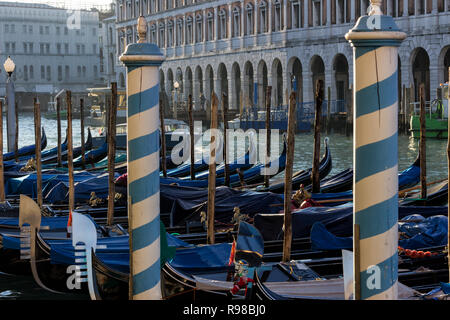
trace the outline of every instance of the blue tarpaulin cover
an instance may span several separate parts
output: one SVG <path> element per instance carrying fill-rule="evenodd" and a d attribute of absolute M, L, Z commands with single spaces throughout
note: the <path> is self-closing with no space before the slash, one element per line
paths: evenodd
<path fill-rule="evenodd" d="M 440 215 L 433 216 L 426 218 L 417 214 L 403 217 L 402 221 L 406 221 L 410 220 L 412 222 L 399 222 L 398 226 L 400 234 L 398 245 L 405 249 L 420 249 L 430 247 L 447 245 L 447 235 L 448 221 L 447 217 Z M 329 250 L 352 249 L 353 245 L 353 237 L 338 237 L 329 232 L 323 223 L 317 222 L 312 226 L 310 238 L 312 250 Z"/>

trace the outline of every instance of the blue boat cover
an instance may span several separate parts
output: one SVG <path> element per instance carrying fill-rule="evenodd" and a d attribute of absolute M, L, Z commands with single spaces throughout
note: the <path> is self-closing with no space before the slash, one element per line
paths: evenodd
<path fill-rule="evenodd" d="M 312 226 L 317 222 L 323 223 L 328 231 L 337 236 L 346 237 L 353 234 L 353 206 L 349 205 L 334 207 L 311 207 L 292 212 L 292 228 L 293 238 L 302 238 L 310 236 Z M 256 214 L 254 217 L 254 224 L 262 234 L 265 241 L 272 240 L 282 239 L 282 229 L 284 217 L 283 213 L 277 214 Z M 446 216 L 448 208 L 445 206 L 428 206 L 424 207 L 412 206 L 399 206 L 399 220 L 413 214 L 419 214 L 426 218 L 433 216 L 440 215 Z"/>
<path fill-rule="evenodd" d="M 398 245 L 405 249 L 419 249 L 438 246 L 443 246 L 447 245 L 448 223 L 447 217 L 440 215 L 433 216 L 426 218 L 418 214 L 403 217 L 402 221 L 412 220 L 409 222 L 399 222 L 398 226 L 400 235 Z M 353 249 L 353 237 L 338 237 L 329 232 L 323 223 L 317 222 L 312 226 L 310 238 L 312 250 L 328 250 Z"/>

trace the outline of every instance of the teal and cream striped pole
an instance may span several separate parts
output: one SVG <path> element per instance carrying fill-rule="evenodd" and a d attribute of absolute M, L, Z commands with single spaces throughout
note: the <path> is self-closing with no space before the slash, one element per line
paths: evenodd
<path fill-rule="evenodd" d="M 381 0 L 372 1 L 369 15 L 360 17 L 355 26 L 345 36 L 354 49 L 354 179 L 353 183 L 354 197 L 354 222 L 356 231 L 354 235 L 354 274 L 355 284 L 354 289 L 355 299 L 377 299 L 396 300 L 398 296 L 398 197 L 398 87 L 398 47 L 406 35 L 398 29 L 392 17 L 384 15 L 380 11 Z"/>
<path fill-rule="evenodd" d="M 128 105 L 127 124 L 128 194 L 128 198 L 130 238 L 130 298 L 134 300 L 156 300 L 161 299 L 160 271 L 160 224 L 159 167 L 160 163 L 159 154 L 159 75 L 158 68 L 164 59 L 158 47 L 153 44 L 145 43 L 146 33 L 146 20 L 141 16 L 138 20 L 138 28 L 139 39 L 138 43 L 128 45 L 120 59 L 127 68 L 127 98 Z"/>

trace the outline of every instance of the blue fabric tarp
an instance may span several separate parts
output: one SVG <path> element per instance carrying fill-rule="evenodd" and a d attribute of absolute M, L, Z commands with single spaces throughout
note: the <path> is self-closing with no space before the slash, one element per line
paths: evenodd
<path fill-rule="evenodd" d="M 413 214 L 403 218 L 402 221 L 412 220 L 409 222 L 399 222 L 398 226 L 401 236 L 398 242 L 399 246 L 405 249 L 418 249 L 439 246 L 443 246 L 447 245 L 448 221 L 447 217 L 440 215 L 433 216 L 426 218 L 418 214 Z M 338 237 L 329 232 L 323 223 L 317 222 L 312 226 L 310 238 L 312 250 L 328 250 L 353 249 L 353 237 Z"/>

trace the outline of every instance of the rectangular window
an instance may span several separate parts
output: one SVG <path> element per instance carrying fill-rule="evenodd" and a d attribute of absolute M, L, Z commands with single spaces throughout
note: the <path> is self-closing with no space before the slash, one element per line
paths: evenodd
<path fill-rule="evenodd" d="M 11 24 L 11 33 L 15 33 L 15 24 Z"/>
<path fill-rule="evenodd" d="M 30 79 L 34 79 L 34 69 L 33 65 L 31 65 L 29 71 L 30 75 Z"/>
<path fill-rule="evenodd" d="M 28 47 L 27 43 L 23 43 L 23 51 L 26 55 L 28 52 Z"/>
<path fill-rule="evenodd" d="M 22 27 L 23 31 L 22 31 L 25 35 L 27 32 L 27 25 L 23 25 Z"/>
<path fill-rule="evenodd" d="M 46 54 L 50 54 L 50 44 L 47 43 L 45 46 L 46 50 Z"/>
<path fill-rule="evenodd" d="M 4 32 L 7 33 L 9 33 L 9 24 L 5 24 L 4 28 Z"/>
<path fill-rule="evenodd" d="M 47 66 L 47 80 L 50 81 L 51 81 L 51 67 L 49 66 Z"/>
<path fill-rule="evenodd" d="M 61 44 L 58 43 L 56 46 L 57 48 L 57 54 L 61 54 Z"/>
<path fill-rule="evenodd" d="M 45 79 L 45 67 L 43 66 L 41 66 L 41 79 Z"/>
<path fill-rule="evenodd" d="M 56 35 L 60 35 L 60 28 L 58 25 L 56 28 Z"/>
<path fill-rule="evenodd" d="M 70 76 L 70 68 L 67 64 L 65 67 L 65 79 L 68 80 Z"/>
<path fill-rule="evenodd" d="M 67 43 L 64 44 L 65 50 L 65 54 L 69 54 L 69 44 Z"/>
<path fill-rule="evenodd" d="M 44 53 L 44 44 L 42 43 L 40 43 L 40 54 L 43 55 Z"/>
<path fill-rule="evenodd" d="M 29 53 L 33 54 L 33 43 L 29 43 Z"/>
<path fill-rule="evenodd" d="M 58 81 L 62 81 L 62 66 L 58 66 Z"/>
<path fill-rule="evenodd" d="M 11 43 L 7 42 L 5 44 L 5 51 L 6 53 L 10 53 L 10 44 Z"/>
<path fill-rule="evenodd" d="M 45 26 L 45 34 L 47 34 L 48 36 L 49 32 L 49 26 Z"/>
<path fill-rule="evenodd" d="M 33 27 L 31 24 L 28 28 L 28 33 L 31 34 L 33 33 Z"/>

